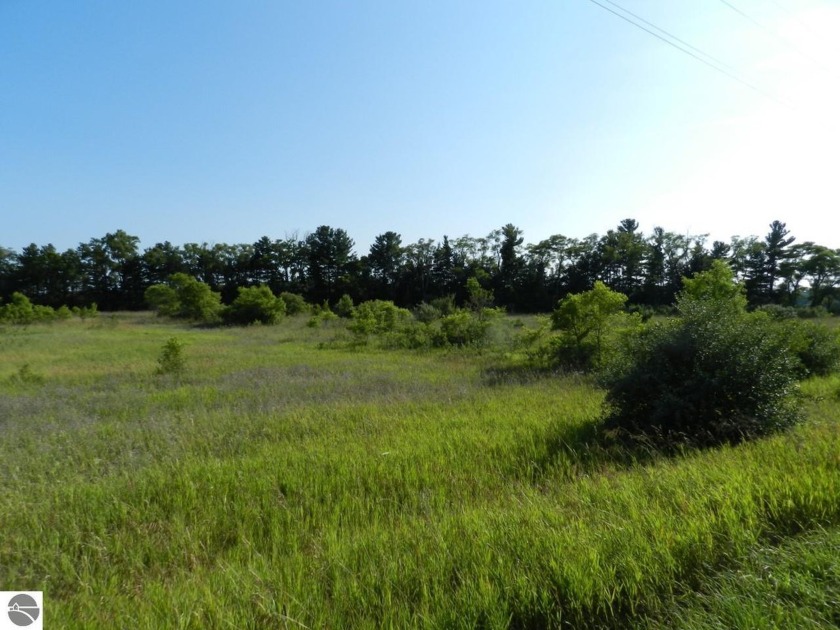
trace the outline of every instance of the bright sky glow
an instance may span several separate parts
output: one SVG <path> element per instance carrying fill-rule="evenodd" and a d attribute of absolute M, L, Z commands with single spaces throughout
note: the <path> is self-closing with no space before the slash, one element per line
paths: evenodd
<path fill-rule="evenodd" d="M 766 92 L 760 93 L 704 65 L 586 0 L 457 2 L 218 2 L 0 0 L 0 245 L 19 250 L 31 242 L 67 248 L 120 228 L 140 237 L 143 247 L 165 240 L 240 243 L 304 233 L 324 224 L 347 229 L 362 254 L 377 234 L 394 229 L 407 241 L 469 234 L 480 237 L 510 221 L 524 230 L 527 243 L 558 233 L 573 237 L 605 232 L 630 216 L 648 233 L 656 224 L 674 232 L 710 233 L 710 240 L 765 234 L 772 219 L 783 220 L 796 238 L 840 248 L 840 4 L 827 0 L 729 0 L 761 27 L 718 0 L 614 0 L 620 5 L 728 64 L 739 77 Z"/>

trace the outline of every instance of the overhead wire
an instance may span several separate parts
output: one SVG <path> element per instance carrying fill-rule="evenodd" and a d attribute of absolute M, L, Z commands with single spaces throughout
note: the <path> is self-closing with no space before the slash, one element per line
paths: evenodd
<path fill-rule="evenodd" d="M 819 60 L 803 50 L 798 46 L 774 30 L 769 28 L 728 0 L 718 0 L 723 4 L 760 29 L 764 31 L 803 57 L 809 60 L 831 76 L 836 77 L 836 73 Z"/>
<path fill-rule="evenodd" d="M 733 72 L 726 69 L 728 65 L 718 61 L 714 62 L 708 59 L 716 59 L 700 49 L 683 42 L 668 31 L 643 20 L 620 5 L 610 0 L 604 0 L 628 15 L 622 14 L 597 0 L 588 0 L 592 3 L 651 35 L 722 74 L 783 106 L 793 110 L 793 106 L 770 92 L 742 78 Z M 632 16 L 664 34 L 663 36 L 626 16 Z M 684 43 L 682 47 L 674 42 Z M 691 50 L 696 50 L 701 54 L 696 54 Z"/>
<path fill-rule="evenodd" d="M 700 54 L 723 67 L 737 73 L 735 68 L 723 61 L 681 39 L 638 15 L 610 0 L 601 0 L 617 8 L 641 22 L 688 48 Z"/>

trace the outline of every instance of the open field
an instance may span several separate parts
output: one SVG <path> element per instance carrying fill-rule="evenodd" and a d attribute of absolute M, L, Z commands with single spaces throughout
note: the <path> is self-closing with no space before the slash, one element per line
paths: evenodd
<path fill-rule="evenodd" d="M 484 628 L 603 627 L 835 627 L 840 624 L 840 379 L 833 377 L 802 384 L 808 421 L 790 433 L 749 444 L 666 457 L 607 451 L 590 442 L 603 395 L 583 377 L 531 377 L 493 370 L 500 357 L 468 351 L 386 351 L 328 343 L 338 329 L 305 327 L 305 318 L 292 318 L 275 327 L 199 329 L 159 321 L 147 314 L 125 314 L 24 328 L 5 327 L 0 336 L 0 589 L 45 591 L 46 628 L 369 628 L 392 627 Z M 154 374 L 161 346 L 173 335 L 185 342 L 186 372 L 181 377 Z"/>

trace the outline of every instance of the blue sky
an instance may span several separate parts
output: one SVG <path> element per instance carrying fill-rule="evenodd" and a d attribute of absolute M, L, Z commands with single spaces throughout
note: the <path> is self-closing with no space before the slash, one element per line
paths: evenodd
<path fill-rule="evenodd" d="M 771 220 L 784 220 L 797 238 L 840 248 L 840 46 L 840 2 L 820 0 L 730 0 L 748 19 L 720 0 L 614 0 L 620 5 L 717 58 L 761 93 L 689 57 L 586 0 L 448 2 L 269 2 L 51 1 L 0 0 L 0 245 L 19 250 L 30 242 L 66 248 L 121 228 L 141 238 L 142 247 L 161 241 L 239 243 L 306 233 L 323 224 L 348 230 L 362 255 L 377 234 L 394 229 L 407 242 L 468 234 L 479 237 L 510 221 L 524 230 L 527 243 L 558 233 L 574 237 L 605 232 L 626 217 L 636 218 L 647 233 L 655 226 L 727 241 L 731 235 L 764 235 Z"/>

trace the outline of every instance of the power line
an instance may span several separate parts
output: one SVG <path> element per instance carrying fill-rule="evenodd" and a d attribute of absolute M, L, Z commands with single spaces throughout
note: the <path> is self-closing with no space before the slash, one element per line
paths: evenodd
<path fill-rule="evenodd" d="M 800 48 L 774 30 L 769 28 L 727 0 L 720 0 L 720 2 L 756 26 L 787 46 L 798 54 L 814 63 L 831 76 L 836 76 L 834 72 L 820 61 L 811 55 L 805 52 Z"/>
<path fill-rule="evenodd" d="M 605 2 L 617 8 L 650 27 L 692 50 L 704 56 L 723 67 L 735 72 L 735 68 L 721 60 L 711 55 L 683 40 L 634 13 L 622 7 L 611 0 L 602 0 Z"/>
<path fill-rule="evenodd" d="M 680 40 L 666 30 L 650 24 L 668 37 L 663 36 L 603 4 L 598 0 L 588 0 L 592 3 L 651 35 L 717 71 L 772 100 L 788 108 L 793 109 L 791 105 L 769 92 L 745 80 L 723 67 L 720 62 L 714 63 L 687 49 L 674 42 Z M 621 10 L 629 15 L 635 15 L 610 0 L 604 0 Z M 690 48 L 697 50 L 707 58 L 715 59 L 710 55 L 692 46 Z"/>

